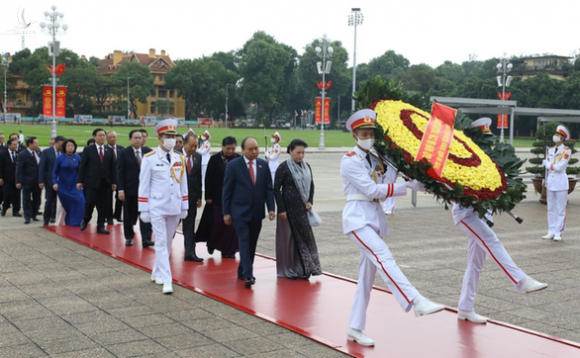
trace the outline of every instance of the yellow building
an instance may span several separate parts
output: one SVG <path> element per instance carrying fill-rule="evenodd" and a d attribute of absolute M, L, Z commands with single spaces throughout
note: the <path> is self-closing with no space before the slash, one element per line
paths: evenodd
<path fill-rule="evenodd" d="M 148 96 L 146 103 L 138 102 L 136 116 L 138 118 L 142 116 L 154 116 L 158 118 L 181 117 L 185 117 L 185 103 L 184 99 L 178 96 L 177 90 L 170 90 L 165 88 L 164 83 L 164 77 L 168 70 L 175 65 L 163 49 L 160 54 L 156 54 L 155 49 L 150 49 L 148 54 L 134 53 L 136 52 L 126 53 L 116 50 L 100 61 L 97 69 L 103 76 L 110 76 L 117 72 L 122 64 L 126 62 L 138 62 L 142 65 L 148 67 L 154 79 L 155 92 L 155 96 Z M 105 104 L 105 108 L 112 103 L 116 99 L 111 98 L 109 103 Z M 111 107 L 107 110 L 113 110 Z"/>
<path fill-rule="evenodd" d="M 541 73 L 547 73 L 552 78 L 560 80 L 565 80 L 565 78 L 573 73 L 573 67 L 569 63 L 569 57 L 553 55 L 544 55 L 540 56 L 522 57 L 523 65 L 518 67 L 514 72 L 518 75 L 521 75 L 523 79 L 529 78 Z"/>
<path fill-rule="evenodd" d="M 20 113 L 21 117 L 30 116 L 30 109 L 32 106 L 32 98 L 31 100 L 29 85 L 23 81 L 21 76 L 7 73 L 7 113 Z M 4 97 L 2 94 L 2 103 L 4 103 Z"/>

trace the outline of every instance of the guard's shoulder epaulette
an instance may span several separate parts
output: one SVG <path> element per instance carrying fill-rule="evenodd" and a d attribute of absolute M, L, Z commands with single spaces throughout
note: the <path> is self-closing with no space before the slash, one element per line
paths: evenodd
<path fill-rule="evenodd" d="M 145 153 L 145 157 L 148 157 L 153 155 L 154 153 L 155 155 L 155 150 L 152 150 L 146 154 Z"/>
<path fill-rule="evenodd" d="M 353 150 L 353 151 L 348 152 L 346 155 L 346 156 L 351 157 L 357 153 Z"/>

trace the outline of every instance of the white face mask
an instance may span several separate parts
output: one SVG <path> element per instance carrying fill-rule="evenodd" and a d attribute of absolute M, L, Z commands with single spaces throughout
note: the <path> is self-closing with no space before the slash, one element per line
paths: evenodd
<path fill-rule="evenodd" d="M 558 143 L 562 141 L 562 138 L 558 135 L 554 135 L 552 139 L 554 143 Z"/>
<path fill-rule="evenodd" d="M 176 139 L 174 138 L 165 138 L 163 141 L 163 148 L 164 148 L 169 151 L 172 150 L 175 145 L 176 141 Z"/>
<path fill-rule="evenodd" d="M 276 139 L 275 138 L 271 138 L 271 143 L 275 144 L 276 143 Z"/>
<path fill-rule="evenodd" d="M 372 148 L 375 142 L 375 139 L 370 139 L 362 140 L 357 137 L 357 145 L 361 148 L 368 151 L 369 150 Z"/>

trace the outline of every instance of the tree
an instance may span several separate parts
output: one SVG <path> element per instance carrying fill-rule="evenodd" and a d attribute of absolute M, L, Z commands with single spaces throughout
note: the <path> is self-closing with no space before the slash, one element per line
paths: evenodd
<path fill-rule="evenodd" d="M 376 77 L 374 76 L 379 75 L 384 79 L 388 81 L 395 78 L 398 75 L 404 72 L 408 69 L 410 64 L 409 60 L 402 55 L 397 54 L 392 50 L 388 50 L 382 55 L 371 60 L 368 65 L 369 70 L 368 77 Z"/>
<path fill-rule="evenodd" d="M 460 84 L 464 79 L 466 75 L 464 69 L 461 65 L 453 63 L 450 61 L 445 61 L 442 65 L 438 66 L 435 70 L 435 74 L 439 77 L 446 78 L 455 83 Z"/>
<path fill-rule="evenodd" d="M 418 91 L 426 94 L 435 86 L 436 82 L 436 77 L 433 69 L 429 66 L 425 64 L 420 64 L 411 66 L 408 70 L 396 76 L 397 81 L 402 82 L 404 86 L 407 90 Z"/>
<path fill-rule="evenodd" d="M 98 89 L 102 82 L 102 77 L 101 75 L 92 64 L 85 64 L 85 65 L 68 69 L 65 72 L 61 77 L 61 84 L 67 86 L 67 106 L 71 108 L 74 115 L 92 113 L 95 106 L 90 97 L 94 97 Z"/>
<path fill-rule="evenodd" d="M 117 72 L 111 76 L 112 81 L 116 84 L 117 89 L 116 94 L 119 98 L 126 95 L 127 91 L 127 78 L 130 78 L 129 82 L 130 92 L 130 106 L 135 118 L 136 118 L 137 101 L 143 103 L 147 103 L 147 97 L 155 94 L 154 80 L 148 67 L 144 66 L 137 62 L 124 62 Z"/>

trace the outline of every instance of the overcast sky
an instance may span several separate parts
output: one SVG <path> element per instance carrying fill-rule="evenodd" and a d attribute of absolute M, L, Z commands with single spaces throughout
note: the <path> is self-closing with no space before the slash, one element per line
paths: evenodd
<path fill-rule="evenodd" d="M 163 49 L 174 59 L 197 58 L 217 52 L 239 49 L 258 30 L 263 30 L 278 41 L 294 47 L 301 55 L 306 45 L 325 34 L 332 40 L 340 40 L 349 53 L 349 66 L 353 66 L 354 28 L 348 25 L 348 17 L 353 7 L 361 8 L 365 23 L 357 28 L 357 64 L 365 63 L 391 49 L 409 59 L 412 64 L 425 63 L 435 68 L 446 60 L 458 63 L 469 60 L 469 55 L 474 54 L 480 60 L 504 56 L 524 56 L 548 53 L 571 57 L 578 52 L 580 0 L 502 0 L 471 1 L 467 0 L 409 0 L 397 1 L 375 0 L 320 0 L 316 1 L 252 0 L 128 1 L 112 0 L 82 1 L 77 0 L 39 1 L 4 0 L 0 12 L 0 51 L 13 53 L 22 49 L 22 36 L 10 33 L 18 25 L 17 14 L 19 8 L 25 8 L 25 22 L 34 22 L 26 29 L 25 46 L 34 49 L 45 45 L 52 39 L 40 30 L 39 23 L 45 20 L 43 13 L 54 4 L 65 15 L 62 22 L 70 26 L 66 34 L 58 36 L 62 46 L 80 54 L 102 58 L 115 50 L 147 53 L 150 48 Z"/>

